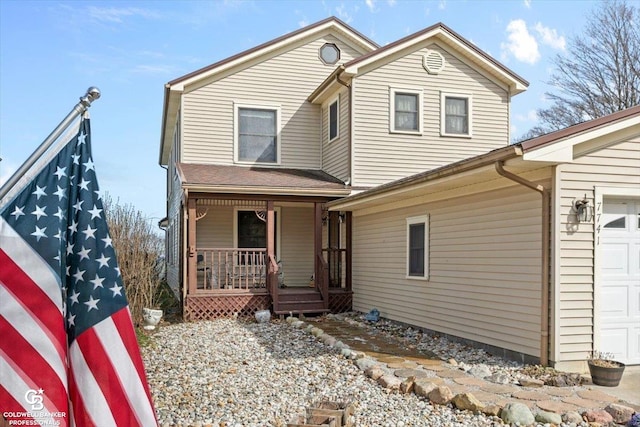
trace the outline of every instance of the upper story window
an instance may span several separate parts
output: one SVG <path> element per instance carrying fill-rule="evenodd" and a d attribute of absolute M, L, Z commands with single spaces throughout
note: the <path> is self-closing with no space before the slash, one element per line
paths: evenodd
<path fill-rule="evenodd" d="M 278 164 L 280 159 L 279 134 L 279 122 L 280 110 L 276 107 L 258 107 L 236 104 L 235 115 L 235 161 L 237 162 Z"/>
<path fill-rule="evenodd" d="M 390 88 L 390 132 L 421 134 L 422 130 L 422 90 L 417 90 L 394 88 Z"/>
<path fill-rule="evenodd" d="M 339 98 L 335 98 L 329 105 L 328 112 L 328 138 L 330 142 L 339 136 Z"/>
<path fill-rule="evenodd" d="M 450 94 L 441 94 L 441 134 L 447 136 L 455 136 L 472 137 L 472 99 L 470 95 Z"/>
<path fill-rule="evenodd" d="M 335 64 L 339 61 L 340 57 L 340 50 L 335 44 L 331 43 L 325 43 L 319 50 L 319 56 L 323 63 L 327 65 L 331 65 Z"/>
<path fill-rule="evenodd" d="M 424 279 L 428 278 L 428 264 L 429 254 L 428 255 L 429 218 L 428 214 L 423 216 L 406 218 L 407 226 L 407 278 L 420 278 Z"/>

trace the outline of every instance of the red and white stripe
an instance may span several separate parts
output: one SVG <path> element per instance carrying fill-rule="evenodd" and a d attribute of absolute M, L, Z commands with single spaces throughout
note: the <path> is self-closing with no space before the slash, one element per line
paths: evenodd
<path fill-rule="evenodd" d="M 156 426 L 157 423 L 145 377 L 144 369 L 140 356 L 129 310 L 125 307 L 100 323 L 79 335 L 70 348 L 72 401 L 76 425 L 89 426 Z"/>
<path fill-rule="evenodd" d="M 3 412 L 30 412 L 34 409 L 26 397 L 29 390 L 43 390 L 43 409 L 35 411 L 41 413 L 62 413 L 62 417 L 42 417 L 37 420 L 54 419 L 64 426 L 68 425 L 69 408 L 67 394 L 66 335 L 62 310 L 63 304 L 59 279 L 44 260 L 0 216 L 0 337 L 0 401 L 8 403 L 2 405 Z"/>

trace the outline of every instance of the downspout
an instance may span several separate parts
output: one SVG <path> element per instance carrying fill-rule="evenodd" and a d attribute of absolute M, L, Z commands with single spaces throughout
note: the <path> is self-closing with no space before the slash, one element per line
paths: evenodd
<path fill-rule="evenodd" d="M 352 147 L 353 125 L 353 91 L 351 85 L 345 82 L 340 79 L 340 75 L 344 72 L 344 66 L 341 66 L 340 71 L 336 75 L 335 80 L 340 84 L 347 88 L 349 92 L 349 128 L 347 152 L 348 156 L 347 160 L 348 168 L 348 181 L 345 183 L 350 186 L 352 185 L 352 158 L 351 160 L 352 152 Z"/>
<path fill-rule="evenodd" d="M 544 366 L 548 366 L 549 328 L 549 293 L 550 285 L 549 281 L 550 265 L 550 191 L 542 185 L 534 183 L 523 178 L 508 171 L 503 168 L 503 161 L 495 161 L 495 168 L 498 174 L 519 184 L 538 192 L 542 197 L 542 268 L 541 310 L 540 351 L 540 364 Z"/>

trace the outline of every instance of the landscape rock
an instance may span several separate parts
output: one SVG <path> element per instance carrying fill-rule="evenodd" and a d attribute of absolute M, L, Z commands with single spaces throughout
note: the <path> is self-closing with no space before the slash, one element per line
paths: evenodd
<path fill-rule="evenodd" d="M 363 371 L 365 371 L 369 368 L 378 364 L 376 360 L 371 358 L 365 357 L 366 358 L 357 359 L 355 363 L 358 368 Z"/>
<path fill-rule="evenodd" d="M 561 415 L 556 413 L 544 411 L 539 411 L 535 416 L 535 421 L 542 423 L 559 425 L 562 421 Z"/>
<path fill-rule="evenodd" d="M 414 386 L 414 393 L 419 396 L 424 397 L 428 397 L 429 393 L 433 390 L 439 386 L 430 381 L 426 379 L 416 379 Z"/>
<path fill-rule="evenodd" d="M 489 405 L 484 407 L 481 411 L 485 414 L 489 416 L 492 416 L 499 417 L 501 413 L 502 409 L 500 406 L 493 404 L 494 405 Z"/>
<path fill-rule="evenodd" d="M 446 386 L 438 386 L 431 391 L 428 396 L 429 400 L 435 404 L 444 405 L 450 402 L 454 396 L 451 390 Z"/>
<path fill-rule="evenodd" d="M 460 393 L 455 396 L 451 401 L 455 407 L 461 410 L 480 411 L 486 406 L 470 393 Z"/>
<path fill-rule="evenodd" d="M 512 383 L 512 380 L 510 376 L 504 373 L 495 373 L 483 379 L 494 383 L 501 384 L 508 384 Z"/>
<path fill-rule="evenodd" d="M 399 390 L 402 382 L 399 378 L 394 375 L 390 374 L 386 374 L 377 379 L 377 382 L 383 387 L 390 390 Z"/>
<path fill-rule="evenodd" d="M 562 421 L 565 423 L 570 424 L 574 424 L 576 425 L 582 422 L 583 422 L 583 420 L 582 416 L 578 413 L 574 411 L 570 411 L 562 415 Z"/>
<path fill-rule="evenodd" d="M 415 377 L 409 377 L 402 381 L 402 382 L 400 386 L 400 392 L 405 393 L 405 394 L 413 392 L 415 384 Z"/>
<path fill-rule="evenodd" d="M 376 365 L 370 367 L 365 370 L 365 374 L 369 377 L 374 380 L 377 380 L 385 374 L 384 370 L 383 370 L 380 366 Z"/>
<path fill-rule="evenodd" d="M 626 424 L 630 421 L 632 416 L 634 413 L 634 409 L 629 407 L 618 404 L 612 403 L 604 408 L 606 412 L 608 412 L 612 417 L 614 422 L 621 424 Z"/>
<path fill-rule="evenodd" d="M 589 410 L 582 413 L 584 419 L 589 422 L 594 422 L 602 424 L 613 422 L 613 416 L 603 409 L 598 410 Z"/>
<path fill-rule="evenodd" d="M 481 364 L 471 367 L 468 371 L 469 374 L 479 378 L 484 378 L 489 376 L 493 374 L 491 372 L 487 365 Z"/>
<path fill-rule="evenodd" d="M 505 423 L 509 423 L 518 424 L 522 426 L 527 426 L 535 422 L 535 419 L 530 409 L 525 405 L 521 403 L 507 403 L 503 409 L 502 409 L 500 417 Z"/>
<path fill-rule="evenodd" d="M 448 361 L 449 364 L 453 366 L 458 366 L 458 363 L 454 358 L 450 358 Z"/>

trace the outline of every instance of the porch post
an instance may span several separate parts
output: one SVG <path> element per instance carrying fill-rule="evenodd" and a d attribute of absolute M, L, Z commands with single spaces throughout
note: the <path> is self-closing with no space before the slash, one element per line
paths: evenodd
<path fill-rule="evenodd" d="M 187 247 L 188 248 L 187 267 L 188 294 L 192 295 L 195 294 L 197 286 L 197 274 L 196 270 L 197 268 L 196 235 L 196 199 L 188 199 L 188 224 Z"/>
<path fill-rule="evenodd" d="M 266 203 L 266 258 L 265 263 L 267 267 L 266 271 L 267 289 L 271 296 L 272 304 L 274 312 L 279 309 L 278 300 L 279 285 L 278 282 L 278 275 L 273 270 L 274 267 L 270 261 L 275 258 L 275 223 L 274 204 L 273 200 L 268 200 Z"/>
<path fill-rule="evenodd" d="M 323 274 L 320 274 L 320 270 L 322 267 L 318 260 L 321 255 L 322 257 L 322 204 L 315 201 L 314 206 L 314 264 L 315 266 L 314 277 L 317 288 L 322 285 L 319 281 Z"/>
<path fill-rule="evenodd" d="M 346 236 L 345 237 L 346 242 L 345 243 L 346 252 L 345 259 L 346 267 L 345 282 L 346 280 L 345 286 L 346 290 L 351 291 L 352 289 L 352 211 L 345 211 L 345 219 L 346 223 L 345 232 Z"/>

